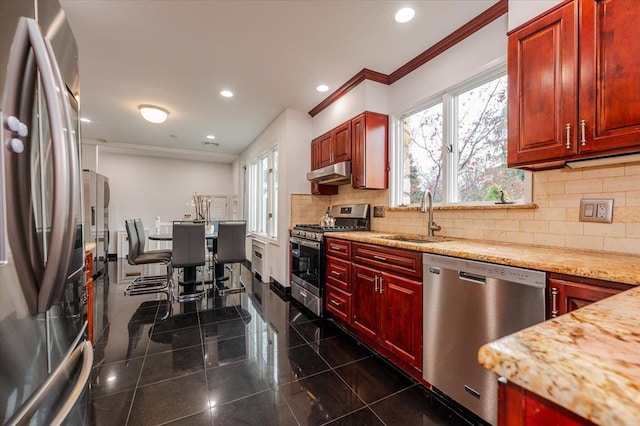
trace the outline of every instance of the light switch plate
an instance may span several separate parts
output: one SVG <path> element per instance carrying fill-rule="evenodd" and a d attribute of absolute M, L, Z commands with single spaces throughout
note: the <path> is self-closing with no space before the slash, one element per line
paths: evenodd
<path fill-rule="evenodd" d="M 373 216 L 376 217 L 384 217 L 385 215 L 385 211 L 384 206 L 374 206 L 374 212 Z"/>
<path fill-rule="evenodd" d="M 580 199 L 580 207 L 579 222 L 589 222 L 612 223 L 613 199 Z"/>

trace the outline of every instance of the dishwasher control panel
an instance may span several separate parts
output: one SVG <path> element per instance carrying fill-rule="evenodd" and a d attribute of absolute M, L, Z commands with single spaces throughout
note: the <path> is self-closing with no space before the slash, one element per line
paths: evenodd
<path fill-rule="evenodd" d="M 439 274 L 438 268 L 457 270 L 462 277 L 477 278 L 477 282 L 484 278 L 493 278 L 543 288 L 546 286 L 546 272 L 515 267 L 445 256 L 430 254 L 423 254 L 423 260 L 424 270 L 425 274 L 430 273 L 434 273 Z"/>

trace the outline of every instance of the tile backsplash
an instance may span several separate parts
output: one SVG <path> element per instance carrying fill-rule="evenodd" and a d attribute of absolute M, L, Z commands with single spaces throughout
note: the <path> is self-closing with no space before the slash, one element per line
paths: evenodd
<path fill-rule="evenodd" d="M 640 163 L 574 170 L 565 169 L 535 172 L 533 176 L 533 201 L 537 208 L 463 209 L 435 209 L 434 220 L 443 230 L 437 234 L 452 237 L 542 245 L 634 254 L 640 254 Z M 340 187 L 339 194 L 331 196 L 315 196 L 303 194 L 292 194 L 291 224 L 302 223 L 317 223 L 329 205 L 348 203 L 368 203 L 374 206 L 388 206 L 388 190 L 355 190 L 346 185 Z M 414 208 L 404 209 L 387 209 L 384 218 L 372 218 L 372 230 L 416 234 L 427 234 L 427 215 Z M 614 198 L 613 223 L 588 223 L 578 222 L 580 198 Z"/>

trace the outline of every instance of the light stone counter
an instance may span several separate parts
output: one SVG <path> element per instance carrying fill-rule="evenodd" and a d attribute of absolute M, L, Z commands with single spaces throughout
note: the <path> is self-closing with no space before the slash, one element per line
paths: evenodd
<path fill-rule="evenodd" d="M 357 231 L 355 232 L 330 232 L 325 236 L 392 247 L 457 257 L 525 268 L 636 285 L 640 285 L 640 256 L 636 256 L 625 254 L 569 249 L 546 246 L 540 246 L 461 239 L 451 239 L 445 238 L 441 241 L 426 243 L 420 243 L 390 240 L 382 238 L 386 236 L 403 236 L 399 234 L 393 234 L 370 231 Z M 405 235 L 409 238 L 421 237 L 413 235 Z"/>
<path fill-rule="evenodd" d="M 598 424 L 607 425 L 639 425 L 640 419 L 640 287 L 637 287 L 490 343 L 480 348 L 478 359 L 482 366 L 514 383 Z"/>

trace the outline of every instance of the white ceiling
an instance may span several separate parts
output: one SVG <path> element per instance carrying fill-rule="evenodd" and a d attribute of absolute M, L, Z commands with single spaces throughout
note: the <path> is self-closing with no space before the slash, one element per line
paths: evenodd
<path fill-rule="evenodd" d="M 389 74 L 498 1 L 496 0 L 351 1 L 309 1 L 82 0 L 61 0 L 78 43 L 80 52 L 81 102 L 82 115 L 93 121 L 82 125 L 83 139 L 103 140 L 122 148 L 130 144 L 157 147 L 225 154 L 219 157 L 228 160 L 232 154 L 239 154 L 285 109 L 309 111 L 363 68 Z M 168 120 L 159 126 L 145 122 L 136 111 L 139 104 L 155 104 L 171 111 Z M 410 4 L 416 11 L 416 17 L 407 25 L 394 22 L 395 10 Z M 205 146 L 203 142 L 207 134 L 214 134 L 220 147 Z M 314 91 L 320 82 L 329 85 L 330 91 L 324 94 Z M 236 95 L 229 99 L 218 95 L 222 89 L 231 89 Z"/>

